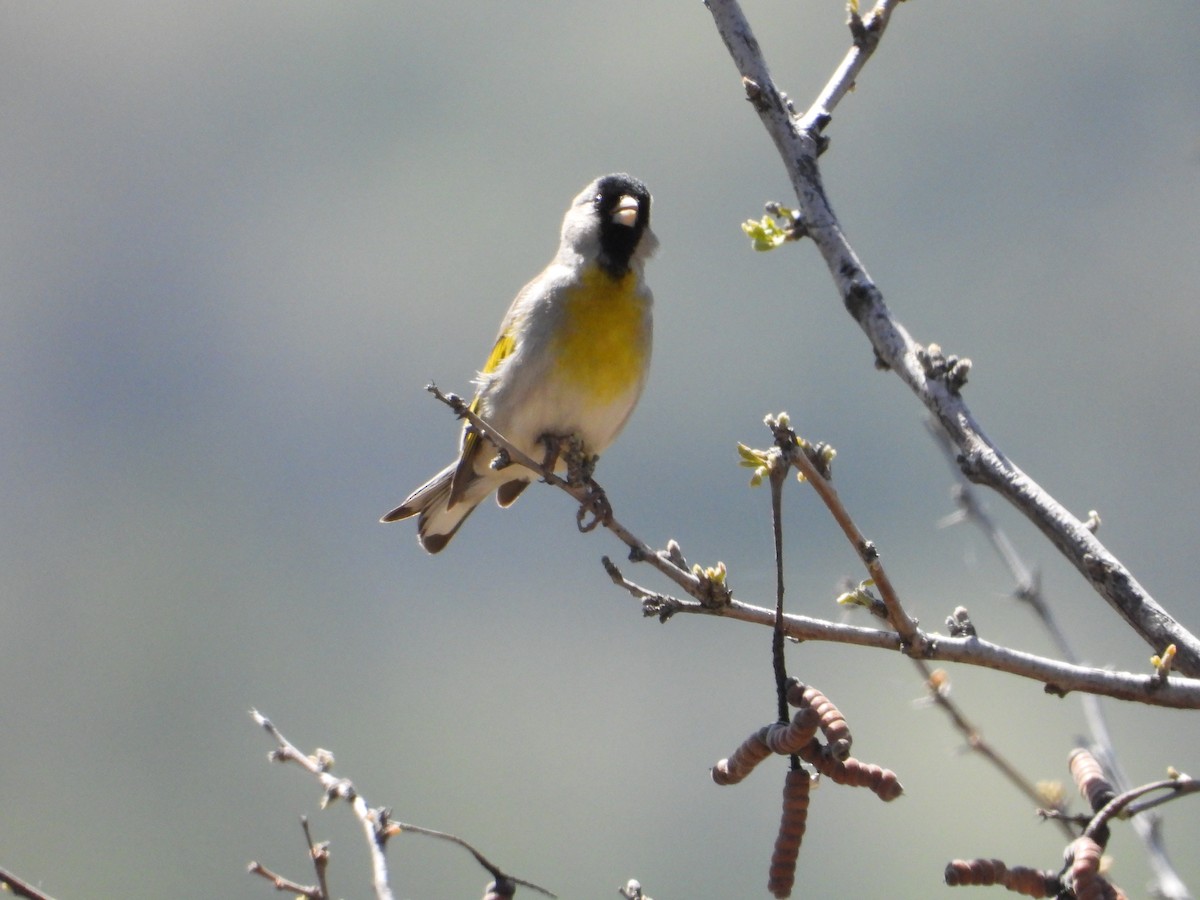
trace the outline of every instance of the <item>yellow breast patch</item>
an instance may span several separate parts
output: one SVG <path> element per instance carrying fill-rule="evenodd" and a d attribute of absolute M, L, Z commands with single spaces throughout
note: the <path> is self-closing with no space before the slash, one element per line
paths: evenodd
<path fill-rule="evenodd" d="M 648 350 L 645 299 L 637 293 L 638 278 L 631 271 L 618 280 L 598 269 L 592 269 L 584 274 L 578 286 L 564 298 L 562 330 L 555 346 L 557 371 L 560 375 L 587 391 L 597 403 L 612 402 L 632 388 L 642 376 Z"/>

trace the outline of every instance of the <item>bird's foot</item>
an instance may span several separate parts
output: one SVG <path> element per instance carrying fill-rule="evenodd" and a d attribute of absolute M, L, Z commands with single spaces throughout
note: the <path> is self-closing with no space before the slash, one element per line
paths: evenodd
<path fill-rule="evenodd" d="M 542 463 L 549 472 L 561 462 L 566 467 L 566 481 L 570 487 L 584 490 L 576 517 L 577 526 L 581 532 L 592 531 L 598 526 L 611 520 L 612 508 L 603 489 L 595 481 L 593 477 L 598 456 L 588 452 L 585 443 L 577 434 L 563 435 L 545 434 L 540 439 L 547 449 Z"/>

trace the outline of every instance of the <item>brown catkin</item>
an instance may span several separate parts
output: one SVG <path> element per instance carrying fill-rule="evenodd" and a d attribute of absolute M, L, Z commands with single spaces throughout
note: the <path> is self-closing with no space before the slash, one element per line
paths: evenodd
<path fill-rule="evenodd" d="M 1088 802 L 1093 812 L 1097 812 L 1113 799 L 1115 792 L 1112 786 L 1105 776 L 1102 768 L 1099 763 L 1089 751 L 1083 748 L 1077 748 L 1069 755 L 1069 769 L 1082 797 Z"/>
<path fill-rule="evenodd" d="M 944 874 L 945 883 L 950 886 L 983 886 L 994 885 L 1000 882 L 1007 870 L 1002 860 L 996 859 L 973 859 L 969 860 L 957 859 L 950 862 L 946 867 Z"/>
<path fill-rule="evenodd" d="M 768 889 L 774 898 L 786 898 L 791 896 L 799 850 L 805 830 L 810 797 L 811 778 L 805 769 L 790 769 L 785 778 L 780 826 L 770 864 Z"/>
<path fill-rule="evenodd" d="M 1019 866 L 1008 868 L 1000 859 L 956 859 L 947 865 L 944 874 L 945 883 L 949 886 L 979 886 L 1000 885 L 1015 893 L 1034 898 L 1044 898 L 1058 894 L 1062 887 L 1056 873 Z"/>
<path fill-rule="evenodd" d="M 821 774 L 836 784 L 858 787 L 869 787 L 882 801 L 889 802 L 896 799 L 903 794 L 903 787 L 895 773 L 876 765 L 864 763 L 852 757 L 842 760 L 835 759 L 823 753 L 819 743 L 815 739 L 799 751 L 800 758 L 808 762 Z"/>
<path fill-rule="evenodd" d="M 766 737 L 766 743 L 772 752 L 783 755 L 789 755 L 797 753 L 813 738 L 819 725 L 819 714 L 809 706 L 797 710 L 790 723 L 777 723 L 769 727 Z"/>
<path fill-rule="evenodd" d="M 711 771 L 712 780 L 719 785 L 731 785 L 740 782 L 761 762 L 772 754 L 766 742 L 768 727 L 764 726 L 748 737 L 734 752 L 729 758 L 720 760 Z"/>
<path fill-rule="evenodd" d="M 789 684 L 787 691 L 787 699 L 790 704 L 798 708 L 809 706 L 816 710 L 820 719 L 820 728 L 831 748 L 831 752 L 839 758 L 844 758 L 849 755 L 852 739 L 848 724 L 836 706 L 817 688 L 793 680 Z"/>
<path fill-rule="evenodd" d="M 1054 872 L 1035 869 L 1023 866 L 1015 866 L 1009 869 L 1001 883 L 1010 891 L 1032 898 L 1044 898 L 1056 895 L 1061 891 L 1061 885 L 1057 876 Z"/>
<path fill-rule="evenodd" d="M 1074 840 L 1068 847 L 1067 854 L 1071 862 L 1067 877 L 1077 900 L 1126 900 L 1126 894 L 1118 887 L 1110 882 L 1099 873 L 1102 850 L 1101 846 L 1093 839 L 1085 835 Z"/>
<path fill-rule="evenodd" d="M 1069 877 L 1077 900 L 1101 900 L 1106 896 L 1104 891 L 1105 883 L 1099 874 L 1099 865 L 1103 850 L 1096 841 L 1086 836 L 1081 836 L 1073 841 L 1067 849 L 1071 862 Z"/>

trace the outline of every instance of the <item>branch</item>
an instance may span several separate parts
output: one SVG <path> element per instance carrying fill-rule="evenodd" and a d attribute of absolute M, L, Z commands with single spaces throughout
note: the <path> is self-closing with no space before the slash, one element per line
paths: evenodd
<path fill-rule="evenodd" d="M 949 677 L 940 669 L 932 673 L 926 683 L 930 702 L 946 714 L 954 726 L 964 737 L 969 750 L 980 755 L 1000 773 L 1018 791 L 1037 806 L 1047 804 L 1047 799 L 1031 781 L 1004 755 L 983 736 L 981 732 L 968 718 L 958 703 L 951 699 Z M 1055 818 L 1056 822 L 1069 839 L 1076 835 L 1068 822 L 1061 818 Z M 1062 812 L 1062 803 L 1053 803 L 1055 811 Z"/>
<path fill-rule="evenodd" d="M 861 532 L 833 487 L 829 472 L 829 463 L 833 454 L 821 445 L 814 447 L 796 435 L 788 426 L 787 416 L 767 416 L 766 423 L 791 464 L 799 469 L 805 481 L 812 486 L 860 557 L 883 599 L 866 604 L 872 610 L 881 602 L 884 614 L 903 639 L 912 662 L 919 672 L 928 691 L 929 702 L 941 709 L 965 739 L 970 750 L 980 755 L 1025 796 L 1037 805 L 1045 802 L 1036 785 L 1022 774 L 997 748 L 987 741 L 957 703 L 951 700 L 949 678 L 943 670 L 934 670 L 920 654 L 928 644 L 927 636 L 918 631 L 916 622 L 907 615 L 874 547 Z M 748 465 L 762 453 L 739 445 L 739 450 Z M 975 635 L 974 627 L 967 618 L 965 627 L 950 631 L 952 635 Z M 1075 837 L 1070 825 L 1061 819 L 1057 822 L 1068 838 Z M 772 487 L 775 487 L 775 471 L 772 467 Z M 947 623 L 952 625 L 957 621 L 953 618 Z"/>
<path fill-rule="evenodd" d="M 507 875 L 467 841 L 455 835 L 407 823 L 392 823 L 389 827 L 389 834 L 397 834 L 405 832 L 424 835 L 453 843 L 467 850 L 483 868 L 489 871 L 497 884 L 518 885 L 529 888 L 548 897 L 554 898 L 558 896 L 538 885 L 529 881 Z"/>
<path fill-rule="evenodd" d="M 770 476 L 770 488 L 775 561 L 776 587 L 775 624 L 772 635 L 772 658 L 776 684 L 778 717 L 780 722 L 786 722 L 788 718 L 786 659 L 784 651 L 785 641 L 782 627 L 785 590 L 783 556 L 782 494 L 784 482 L 791 469 L 791 464 L 780 451 L 771 455 Z M 793 764 L 798 767 L 798 760 Z"/>
<path fill-rule="evenodd" d="M 328 894 L 323 892 L 319 886 L 305 885 L 301 884 L 272 871 L 257 861 L 252 861 L 247 868 L 250 874 L 258 875 L 271 882 L 277 891 L 289 893 L 305 900 L 327 900 Z"/>
<path fill-rule="evenodd" d="M 4 869 L 0 869 L 0 885 L 6 888 L 15 896 L 25 898 L 29 900 L 54 900 L 50 896 L 40 891 Z"/>
<path fill-rule="evenodd" d="M 1200 680 L 1173 675 L 1164 683 L 1157 674 L 1140 675 L 1066 663 L 994 644 L 975 637 L 949 637 L 929 633 L 922 658 L 993 669 L 1044 683 L 1046 692 L 1060 696 L 1076 691 L 1168 708 L 1200 709 Z M 627 579 L 606 556 L 604 562 L 611 579 L 642 602 L 644 615 L 667 619 L 678 613 L 685 613 L 717 616 L 766 627 L 774 627 L 775 615 L 772 610 L 748 604 L 731 597 L 727 603 L 717 607 L 652 591 Z M 838 623 L 799 615 L 785 614 L 783 621 L 784 635 L 798 641 L 825 641 L 878 649 L 903 650 L 902 640 L 894 632 Z"/>
<path fill-rule="evenodd" d="M 372 862 L 374 887 L 377 900 L 391 900 L 393 895 L 389 883 L 384 847 L 388 838 L 406 832 L 425 835 L 454 843 L 466 849 L 494 879 L 493 887 L 509 891 L 503 896 L 510 896 L 516 885 L 524 886 L 552 898 L 556 895 L 532 882 L 509 876 L 466 841 L 454 835 L 410 824 L 391 821 L 389 809 L 370 809 L 349 779 L 335 777 L 330 773 L 334 758 L 327 751 L 318 750 L 311 756 L 303 753 L 284 737 L 272 722 L 256 710 L 251 710 L 251 717 L 276 740 L 278 747 L 268 755 L 272 761 L 296 763 L 317 778 L 325 792 L 322 807 L 336 799 L 349 801 L 367 836 Z M 309 837 L 310 850 L 316 863 L 320 888 L 309 888 L 278 876 L 256 863 L 251 864 L 250 871 L 273 880 L 278 890 L 293 890 L 302 895 L 315 898 L 328 897 L 324 882 L 323 859 L 318 859 L 317 852 L 324 852 L 323 845 L 313 846 Z M 305 823 L 306 838 L 309 831 Z"/>
<path fill-rule="evenodd" d="M 1071 663 L 1081 662 L 1042 592 L 1040 580 L 1021 557 L 1003 529 L 991 518 L 974 489 L 959 471 L 960 482 L 955 493 L 961 513 L 955 518 L 965 520 L 978 528 L 1008 569 L 1016 584 L 1015 597 L 1030 607 L 1048 633 L 1063 659 Z M 1131 823 L 1145 849 L 1147 858 L 1154 875 L 1156 894 L 1168 900 L 1183 900 L 1191 895 L 1174 867 L 1162 839 L 1161 820 L 1155 813 L 1132 817 Z M 1081 700 L 1091 737 L 1093 753 L 1121 791 L 1131 784 L 1121 764 L 1109 731 L 1106 718 L 1098 696 L 1083 694 Z M 944 430 L 936 422 L 928 421 L 929 432 L 952 463 L 954 451 Z M 1098 523 L 1098 517 L 1090 517 Z"/>
<path fill-rule="evenodd" d="M 454 394 L 445 394 L 434 384 L 429 384 L 426 389 L 437 399 L 449 407 L 502 452 L 505 461 L 523 466 L 538 474 L 544 482 L 560 488 L 581 503 L 579 522 L 581 530 L 591 530 L 592 524 L 582 525 L 582 514 L 589 509 L 597 512 L 597 521 L 629 547 L 631 560 L 646 562 L 691 595 L 715 605 L 723 602 L 727 595 L 713 579 L 688 570 L 681 557 L 674 559 L 670 546 L 666 552 L 656 551 L 617 521 L 606 501 L 601 501 L 602 511 L 595 510 L 599 498 L 603 498 L 604 492 L 594 481 L 574 482 L 558 476 L 553 469 L 525 454 L 489 423 L 477 415 L 462 398 Z"/>
<path fill-rule="evenodd" d="M 1043 682 L 1048 692 L 1062 695 L 1075 690 L 1160 706 L 1200 709 L 1200 680 L 1178 676 L 1138 675 L 1069 664 L 992 644 L 975 637 L 948 637 L 919 635 L 921 659 L 959 662 L 990 668 Z M 708 569 L 697 565 L 689 569 L 678 545 L 672 540 L 665 551 L 656 551 L 617 521 L 606 498 L 603 517 L 598 521 L 630 548 L 630 560 L 648 563 L 686 591 L 693 599 L 687 600 L 651 591 L 625 579 L 613 562 L 606 557 L 602 561 L 612 580 L 643 601 L 643 614 L 665 620 L 679 612 L 715 615 L 775 628 L 775 612 L 737 601 L 726 584 L 724 564 Z M 503 459 L 530 469 L 547 482 L 567 492 L 582 504 L 580 512 L 591 507 L 604 492 L 595 482 L 573 483 L 556 475 L 551 469 L 523 453 L 456 395 L 445 394 L 432 384 L 426 388 L 501 451 Z M 897 633 L 843 624 L 802 616 L 784 615 L 784 634 L 797 640 L 820 640 L 911 652 L 915 649 Z"/>
<path fill-rule="evenodd" d="M 268 756 L 272 761 L 296 763 L 317 778 L 325 792 L 322 807 L 337 798 L 349 802 L 366 836 L 372 867 L 372 880 L 376 897 L 380 900 L 392 900 L 393 896 L 388 880 L 387 862 L 384 852 L 386 811 L 370 809 L 350 780 L 333 776 L 329 771 L 333 763 L 333 757 L 325 751 L 318 751 L 312 756 L 304 754 L 282 735 L 272 722 L 256 710 L 250 710 L 251 717 L 276 740 L 278 747 Z"/>
<path fill-rule="evenodd" d="M 764 422 L 774 435 L 775 447 L 768 451 L 756 450 L 739 443 L 738 448 L 743 466 L 756 469 L 751 485 L 761 483 L 765 473 L 769 474 L 776 531 L 776 556 L 780 555 L 778 495 L 782 480 L 781 461 L 786 472 L 794 464 L 800 472 L 801 479 L 811 485 L 860 558 L 872 578 L 838 600 L 863 606 L 895 627 L 911 661 L 920 674 L 929 694 L 929 701 L 943 711 L 964 737 L 969 748 L 983 757 L 1036 805 L 1044 801 L 1036 785 L 1020 773 L 1012 763 L 987 741 L 950 697 L 949 679 L 943 670 L 933 670 L 927 660 L 920 658 L 930 640 L 918 630 L 916 621 L 907 615 L 873 544 L 865 538 L 832 485 L 830 467 L 835 451 L 823 444 L 813 445 L 796 435 L 790 427 L 787 414 L 766 416 Z M 951 635 L 975 634 L 973 625 L 966 619 L 966 627 L 951 618 Z M 865 589 L 869 584 L 878 587 L 882 601 Z M 1065 822 L 1059 821 L 1068 837 L 1075 836 Z M 777 624 L 783 613 L 777 603 Z M 776 624 L 777 641 L 781 639 L 781 631 Z"/>
<path fill-rule="evenodd" d="M 1113 818 L 1129 816 L 1185 795 L 1200 792 L 1200 782 L 1182 774 L 1173 778 L 1169 778 L 1132 788 L 1115 797 L 1098 812 L 1089 823 L 1084 835 L 1099 840 L 1100 835 L 1106 834 L 1107 825 Z M 1164 796 L 1137 803 L 1142 797 L 1155 792 L 1163 792 Z"/>
<path fill-rule="evenodd" d="M 819 496 L 855 550 L 879 592 L 887 612 L 887 617 L 901 638 L 905 647 L 917 657 L 922 653 L 926 638 L 918 629 L 916 621 L 907 614 L 879 558 L 878 551 L 859 529 L 840 499 L 830 479 L 813 461 L 788 426 L 786 419 L 768 417 L 766 424 L 771 428 L 777 442 L 785 451 L 789 463 L 797 468 Z"/>
<path fill-rule="evenodd" d="M 255 860 L 248 865 L 249 873 L 258 875 L 272 882 L 277 891 L 292 893 L 307 900 L 329 900 L 329 893 L 326 876 L 329 860 L 328 842 L 314 843 L 309 827 L 307 817 L 301 816 L 301 823 L 308 848 L 310 858 L 313 863 L 317 881 L 316 885 L 303 885 L 274 872 Z"/>
<path fill-rule="evenodd" d="M 775 85 L 755 36 L 736 0 L 708 0 L 708 7 L 742 79 L 746 93 L 779 152 L 798 199 L 804 233 L 811 238 L 824 259 L 847 310 L 869 338 L 880 364 L 895 371 L 946 429 L 959 452 L 960 465 L 971 480 L 994 488 L 1037 526 L 1119 614 L 1158 653 L 1172 643 L 1178 647 L 1178 669 L 1189 676 L 1200 676 L 1200 641 L 1168 614 L 1084 525 L 1019 468 L 988 439 L 959 394 L 969 364 L 964 360 L 950 365 L 935 347 L 921 347 L 892 316 L 880 292 L 847 240 L 825 194 L 816 158 L 825 144 L 821 132 L 829 123 L 831 110 L 870 56 L 895 4 L 890 0 L 881 0 L 862 23 L 873 37 L 865 41 L 856 33 L 854 45 L 831 85 L 803 116 L 795 116 L 791 103 Z"/>
<path fill-rule="evenodd" d="M 859 73 L 873 54 L 887 26 L 893 11 L 901 0 L 881 0 L 864 20 L 855 9 L 851 9 L 848 22 L 854 42 L 853 46 L 810 108 L 808 115 L 816 121 L 829 122 L 835 108 L 842 98 L 854 88 Z"/>

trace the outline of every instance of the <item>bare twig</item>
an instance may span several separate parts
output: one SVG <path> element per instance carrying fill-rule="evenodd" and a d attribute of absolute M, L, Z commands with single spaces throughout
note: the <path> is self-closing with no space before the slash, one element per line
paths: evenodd
<path fill-rule="evenodd" d="M 256 874 L 272 882 L 278 891 L 296 894 L 308 900 L 329 900 L 330 896 L 326 876 L 329 860 L 328 843 L 314 843 L 307 818 L 302 815 L 301 823 L 308 849 L 310 858 L 313 863 L 317 881 L 317 885 L 303 885 L 274 872 L 258 862 L 250 862 L 248 869 L 251 874 Z"/>
<path fill-rule="evenodd" d="M 301 825 L 309 851 L 310 858 L 313 862 L 320 898 L 329 898 L 329 892 L 326 874 L 329 862 L 329 847 L 328 842 L 315 843 L 312 837 L 307 816 L 301 816 Z"/>
<path fill-rule="evenodd" d="M 790 461 L 799 469 L 818 494 L 864 563 L 883 599 L 889 621 L 900 629 L 907 629 L 909 634 L 906 644 L 924 646 L 926 638 L 917 631 L 915 621 L 908 617 L 873 545 L 867 541 L 844 506 L 822 468 L 813 462 L 809 454 L 785 425 L 781 430 L 779 421 L 768 417 L 768 424 L 773 430 L 780 445 L 788 448 Z M 947 715 L 954 727 L 963 735 L 969 749 L 989 762 L 1006 779 L 1035 804 L 1044 802 L 1035 784 L 1018 770 L 1000 750 L 987 741 L 958 704 L 950 698 L 948 678 L 942 673 L 933 671 L 926 660 L 912 653 L 912 660 L 928 689 L 930 701 Z M 1068 823 L 1058 820 L 1068 839 L 1075 836 Z"/>
<path fill-rule="evenodd" d="M 1073 692 L 1084 692 L 1155 706 L 1186 709 L 1200 709 L 1200 680 L 1174 676 L 1164 684 L 1153 674 L 1141 675 L 1070 664 L 994 644 L 976 637 L 952 637 L 929 635 L 922 659 L 958 663 L 992 669 L 1043 683 L 1045 692 L 1060 696 Z M 609 572 L 616 582 L 643 602 L 643 614 L 665 619 L 679 613 L 711 615 L 774 628 L 774 611 L 732 598 L 720 607 L 707 606 L 701 602 L 655 593 L 628 581 L 609 560 Z M 784 632 L 787 637 L 800 641 L 825 641 L 879 649 L 902 650 L 902 642 L 895 632 L 839 623 L 795 614 L 784 614 Z"/>
<path fill-rule="evenodd" d="M 13 874 L 0 868 L 0 886 L 6 887 L 14 896 L 26 898 L 26 900 L 54 900 L 49 895 L 42 892 Z"/>
<path fill-rule="evenodd" d="M 317 778 L 325 792 L 323 805 L 335 799 L 348 801 L 366 836 L 372 867 L 372 882 L 377 900 L 392 900 L 393 894 L 390 886 L 384 846 L 386 835 L 383 829 L 386 818 L 386 810 L 370 808 L 349 779 L 334 777 L 329 770 L 332 765 L 332 756 L 322 751 L 310 756 L 303 753 L 286 739 L 270 720 L 255 710 L 251 710 L 251 717 L 276 740 L 278 747 L 269 756 L 274 761 L 296 763 Z"/>
<path fill-rule="evenodd" d="M 1200 792 L 1200 782 L 1184 774 L 1174 778 L 1169 778 L 1149 783 L 1132 788 L 1115 797 L 1093 817 L 1084 833 L 1088 836 L 1098 839 L 1098 835 L 1104 834 L 1108 823 L 1114 818 L 1126 815 L 1132 815 L 1186 795 Z M 1147 794 L 1163 792 L 1163 796 L 1147 801 L 1137 802 Z"/>
<path fill-rule="evenodd" d="M 791 467 L 780 452 L 771 456 L 770 485 L 776 576 L 776 593 L 775 622 L 772 634 L 772 656 L 777 692 L 777 710 L 779 722 L 788 721 L 787 676 L 784 647 L 783 617 L 785 588 L 784 583 L 783 550 L 782 500 L 783 485 Z"/>
<path fill-rule="evenodd" d="M 278 747 L 268 756 L 272 761 L 296 763 L 318 779 L 325 793 L 322 806 L 337 798 L 350 802 L 367 836 L 371 854 L 375 894 L 381 900 L 391 897 L 384 847 L 389 837 L 406 832 L 420 834 L 452 842 L 464 848 L 492 875 L 497 885 L 521 885 L 550 897 L 555 895 L 532 882 L 507 875 L 466 841 L 454 835 L 410 824 L 391 821 L 389 810 L 370 808 L 349 779 L 335 777 L 330 772 L 333 762 L 332 755 L 320 749 L 311 755 L 304 754 L 282 735 L 272 722 L 256 710 L 251 710 L 251 717 L 276 740 Z M 312 890 L 314 900 L 328 896 L 324 880 L 324 867 L 317 855 L 325 853 L 323 845 L 313 846 L 305 821 L 305 828 L 320 883 L 320 888 L 308 888 L 283 879 L 256 863 L 251 864 L 251 871 L 287 885 L 286 889 Z"/>
<path fill-rule="evenodd" d="M 848 241 L 826 197 L 817 160 L 824 141 L 821 132 L 828 123 L 831 106 L 841 98 L 876 45 L 894 3 L 881 0 L 869 16 L 876 36 L 866 42 L 858 35 L 841 72 L 807 113 L 796 117 L 790 102 L 775 84 L 753 31 L 736 0 L 707 0 L 716 26 L 739 72 L 748 97 L 779 152 L 796 193 L 805 230 L 825 260 L 843 303 L 869 339 L 880 364 L 895 371 L 946 429 L 959 452 L 961 468 L 971 480 L 994 488 L 1037 526 L 1127 623 L 1157 652 L 1174 643 L 1178 649 L 1177 669 L 1188 676 L 1200 676 L 1200 641 L 1164 610 L 1084 523 L 1071 514 L 990 441 L 959 394 L 967 367 L 961 363 L 952 367 L 932 364 L 935 354 L 918 344 L 894 318 L 878 289 Z"/>
<path fill-rule="evenodd" d="M 882 0 L 863 18 L 855 11 L 851 11 L 849 24 L 853 40 L 853 45 L 829 81 L 812 104 L 807 115 L 815 121 L 827 123 L 838 103 L 854 87 L 859 73 L 876 49 L 894 10 L 901 0 Z"/>
<path fill-rule="evenodd" d="M 1024 796 L 1036 805 L 1046 804 L 1046 799 L 1039 792 L 1036 785 L 1029 779 L 996 747 L 990 743 L 957 703 L 950 698 L 948 682 L 939 671 L 933 673 L 927 684 L 930 701 L 947 715 L 954 727 L 964 736 L 969 750 L 981 756 Z M 1059 816 L 1051 816 L 1069 839 L 1075 837 L 1076 833 L 1067 821 Z M 1056 808 L 1055 812 L 1063 811 Z"/>
<path fill-rule="evenodd" d="M 983 757 L 1023 794 L 1035 804 L 1043 802 L 1035 784 L 1027 778 L 994 746 L 987 741 L 957 703 L 950 698 L 947 677 L 932 670 L 928 662 L 914 652 L 925 645 L 926 639 L 917 629 L 916 622 L 907 615 L 874 547 L 864 536 L 843 504 L 823 468 L 814 463 L 806 449 L 783 420 L 768 416 L 767 423 L 774 432 L 777 444 L 787 452 L 789 461 L 798 468 L 820 497 L 862 560 L 882 598 L 889 620 L 903 636 L 907 632 L 906 643 L 913 661 L 929 691 L 930 701 L 945 713 L 956 728 L 964 737 L 970 750 Z M 1075 836 L 1068 824 L 1059 820 L 1068 838 Z"/>
<path fill-rule="evenodd" d="M 477 862 L 491 874 L 497 883 L 504 882 L 529 888 L 548 897 L 555 898 L 555 894 L 534 883 L 508 875 L 488 859 L 470 843 L 455 835 L 407 823 L 392 822 L 389 826 L 389 834 L 411 833 L 423 835 L 453 843 L 465 849 L 475 858 Z"/>
<path fill-rule="evenodd" d="M 789 462 L 802 473 L 821 499 L 855 550 L 874 583 L 887 610 L 889 621 L 900 635 L 904 648 L 916 657 L 922 653 L 926 639 L 919 630 L 915 621 L 906 613 L 881 561 L 876 547 L 863 535 L 842 503 L 831 481 L 820 470 L 798 444 L 794 432 L 769 419 L 768 424 L 775 433 L 776 441 L 782 443 Z"/>
<path fill-rule="evenodd" d="M 320 886 L 312 885 L 304 885 L 287 878 L 272 871 L 257 861 L 249 863 L 248 873 L 258 875 L 271 882 L 277 891 L 289 893 L 310 900 L 327 900 L 328 894 L 324 892 Z"/>

